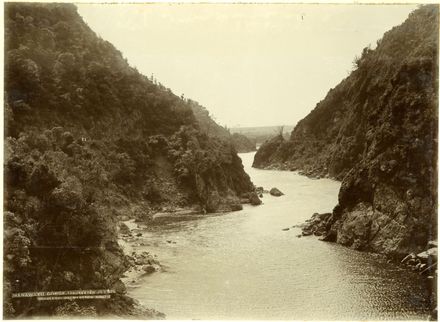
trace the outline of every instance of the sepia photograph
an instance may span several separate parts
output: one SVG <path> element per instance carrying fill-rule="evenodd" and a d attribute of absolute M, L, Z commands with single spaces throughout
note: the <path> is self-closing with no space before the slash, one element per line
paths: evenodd
<path fill-rule="evenodd" d="M 330 320 L 371 321 L 394 320 L 437 320 L 437 280 L 439 4 L 343 3 L 184 3 L 166 2 L 109 3 L 4 2 L 3 135 L 3 319 L 208 320 Z"/>

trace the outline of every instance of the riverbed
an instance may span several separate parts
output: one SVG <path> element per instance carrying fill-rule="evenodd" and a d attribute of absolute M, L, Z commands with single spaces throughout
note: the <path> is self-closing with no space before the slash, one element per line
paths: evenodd
<path fill-rule="evenodd" d="M 252 169 L 253 153 L 240 154 L 247 172 L 254 183 L 267 189 L 278 187 L 285 195 L 278 198 L 264 193 L 262 206 L 246 205 L 242 211 L 217 215 L 210 215 L 192 220 L 171 223 L 158 227 L 143 227 L 143 246 L 133 247 L 138 251 L 146 251 L 157 254 L 164 270 L 142 277 L 128 289 L 129 294 L 146 306 L 165 313 L 168 319 L 293 319 L 297 320 L 324 319 L 355 320 L 390 319 L 428 319 L 429 313 L 426 289 L 422 278 L 376 255 L 360 252 L 331 243 L 322 242 L 313 236 L 298 238 L 300 230 L 291 226 L 306 221 L 314 212 L 330 212 L 336 204 L 340 183 L 329 179 L 313 180 L 293 172 Z"/>

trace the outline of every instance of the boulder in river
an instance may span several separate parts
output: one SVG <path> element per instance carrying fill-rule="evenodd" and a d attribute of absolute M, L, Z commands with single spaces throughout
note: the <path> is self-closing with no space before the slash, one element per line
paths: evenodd
<path fill-rule="evenodd" d="M 131 233 L 130 229 L 129 228 L 125 223 L 121 222 L 119 225 L 119 232 L 124 235 L 130 235 Z"/>
<path fill-rule="evenodd" d="M 150 274 L 156 271 L 155 267 L 151 265 L 146 265 L 142 267 L 143 271 L 147 274 Z"/>
<path fill-rule="evenodd" d="M 256 192 L 251 192 L 249 196 L 249 200 L 251 205 L 260 205 L 262 203 L 258 196 Z"/>
<path fill-rule="evenodd" d="M 263 193 L 264 191 L 264 189 L 261 185 L 260 187 L 258 187 L 254 190 L 258 193 Z"/>
<path fill-rule="evenodd" d="M 275 187 L 270 190 L 270 194 L 273 196 L 277 196 L 278 197 L 283 195 L 285 194 L 281 192 L 278 188 Z"/>
<path fill-rule="evenodd" d="M 314 213 L 311 218 L 306 220 L 305 224 L 300 225 L 300 228 L 302 228 L 303 234 L 305 236 L 313 234 L 316 236 L 323 236 L 321 240 L 330 241 L 333 239 L 333 235 L 330 234 L 326 229 L 327 222 L 332 214 L 330 213 L 324 213 L 320 214 L 318 213 Z"/>

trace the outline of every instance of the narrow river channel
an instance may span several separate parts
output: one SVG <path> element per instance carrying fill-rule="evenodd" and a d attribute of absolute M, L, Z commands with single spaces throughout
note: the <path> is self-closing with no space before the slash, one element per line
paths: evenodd
<path fill-rule="evenodd" d="M 304 221 L 315 212 L 330 212 L 336 204 L 340 183 L 329 179 L 312 180 L 292 172 L 251 169 L 254 153 L 240 154 L 247 172 L 254 183 L 267 189 L 278 187 L 286 195 L 276 198 L 265 193 L 261 207 L 245 206 L 242 211 L 219 215 L 215 215 L 188 221 L 171 223 L 160 227 L 145 228 L 145 246 L 139 246 L 136 250 L 153 252 L 167 269 L 141 278 L 135 286 L 129 288 L 129 294 L 147 306 L 165 313 L 168 319 L 293 319 L 298 320 L 327 319 L 426 319 L 429 312 L 423 283 L 419 276 L 408 272 L 372 254 L 355 251 L 335 244 L 322 242 L 314 237 L 296 237 L 301 231 L 295 228 L 286 231 L 282 229 Z"/>

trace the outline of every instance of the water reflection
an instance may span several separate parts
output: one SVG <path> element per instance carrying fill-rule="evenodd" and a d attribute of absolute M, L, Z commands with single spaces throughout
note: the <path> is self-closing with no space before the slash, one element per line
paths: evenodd
<path fill-rule="evenodd" d="M 256 185 L 263 185 L 266 189 L 276 186 L 286 195 L 277 199 L 266 194 L 263 199 L 264 204 L 258 207 L 246 206 L 243 211 L 227 214 L 206 216 L 192 220 L 168 224 L 162 227 L 146 227 L 147 231 L 143 236 L 146 246 L 138 246 L 138 250 L 145 250 L 159 255 L 159 260 L 167 267 L 167 271 L 142 278 L 138 287 L 130 289 L 130 294 L 148 306 L 162 311 L 171 319 L 419 319 L 426 318 L 428 312 L 425 292 L 421 281 L 417 275 L 410 274 L 374 255 L 355 251 L 333 244 L 321 242 L 312 237 L 297 238 L 298 229 L 281 230 L 308 219 L 313 212 L 331 211 L 337 200 L 339 183 L 331 180 L 311 180 L 290 172 L 264 171 L 250 168 L 252 154 L 242 155 L 247 171 Z"/>

